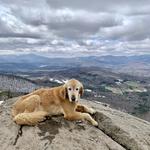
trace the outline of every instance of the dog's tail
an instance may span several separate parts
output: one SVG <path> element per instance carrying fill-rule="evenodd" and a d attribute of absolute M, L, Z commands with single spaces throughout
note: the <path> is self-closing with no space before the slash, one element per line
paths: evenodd
<path fill-rule="evenodd" d="M 25 113 L 21 113 L 17 115 L 13 118 L 13 121 L 20 125 L 34 125 L 41 121 L 43 121 L 48 114 L 47 112 L 43 111 L 36 111 L 38 112 Z"/>

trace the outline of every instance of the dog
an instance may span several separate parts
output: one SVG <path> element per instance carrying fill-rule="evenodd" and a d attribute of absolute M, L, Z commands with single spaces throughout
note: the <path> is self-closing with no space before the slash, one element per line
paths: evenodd
<path fill-rule="evenodd" d="M 57 87 L 51 88 L 42 88 L 32 92 L 32 93 L 23 96 L 18 99 L 14 104 L 12 108 L 12 113 L 13 121 L 19 125 L 35 125 L 40 122 L 44 120 L 46 116 L 60 115 L 63 114 L 64 118 L 71 121 L 78 120 L 85 120 L 89 121 L 92 125 L 97 126 L 98 126 L 98 123 L 92 118 L 90 114 L 94 114 L 96 111 L 93 109 L 86 106 L 82 105 L 78 102 L 80 98 L 83 94 L 83 87 L 82 83 L 75 79 L 72 79 L 68 81 L 63 85 Z"/>

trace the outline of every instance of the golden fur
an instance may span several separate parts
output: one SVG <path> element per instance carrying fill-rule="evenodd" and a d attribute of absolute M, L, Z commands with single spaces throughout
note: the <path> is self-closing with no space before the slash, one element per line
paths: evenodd
<path fill-rule="evenodd" d="M 89 115 L 94 113 L 96 112 L 92 109 L 78 103 L 78 101 L 83 93 L 83 86 L 78 80 L 72 79 L 68 81 L 68 82 L 61 86 L 57 87 L 44 89 L 45 88 L 39 89 L 27 95 L 23 96 L 15 102 L 12 109 L 12 113 L 13 119 L 17 124 L 22 125 L 34 125 L 41 121 L 45 119 L 46 116 L 57 115 L 63 114 L 65 119 L 70 120 L 87 120 L 92 123 L 92 125 L 96 126 L 99 124 Z"/>

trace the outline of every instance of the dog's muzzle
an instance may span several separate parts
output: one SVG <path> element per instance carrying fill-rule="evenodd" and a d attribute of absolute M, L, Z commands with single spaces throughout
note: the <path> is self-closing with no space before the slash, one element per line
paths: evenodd
<path fill-rule="evenodd" d="M 76 97 L 73 95 L 72 95 L 71 99 L 74 103 L 76 101 Z"/>

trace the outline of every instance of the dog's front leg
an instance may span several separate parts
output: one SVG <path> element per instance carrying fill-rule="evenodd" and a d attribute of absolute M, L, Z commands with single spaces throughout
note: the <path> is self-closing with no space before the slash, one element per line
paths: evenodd
<path fill-rule="evenodd" d="M 64 115 L 65 119 L 73 121 L 74 120 L 85 120 L 89 121 L 92 125 L 97 126 L 98 126 L 98 123 L 87 113 L 75 112 L 70 115 L 66 115 L 65 116 Z"/>
<path fill-rule="evenodd" d="M 97 111 L 92 108 L 90 108 L 84 105 L 78 104 L 76 110 L 76 111 L 80 112 L 84 112 L 92 114 L 95 114 L 96 112 Z"/>

